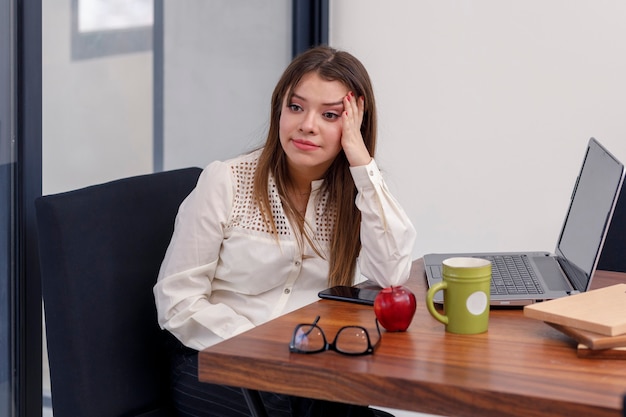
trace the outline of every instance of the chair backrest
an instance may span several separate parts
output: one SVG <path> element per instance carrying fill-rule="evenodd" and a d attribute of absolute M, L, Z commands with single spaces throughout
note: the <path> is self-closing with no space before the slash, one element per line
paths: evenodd
<path fill-rule="evenodd" d="M 201 168 L 182 169 L 128 178 L 64 193 L 39 197 L 36 202 L 43 295 L 49 359 L 53 410 L 55 417 L 129 417 L 133 416 L 152 417 L 171 416 L 168 391 L 168 364 L 165 343 L 169 334 L 158 327 L 152 288 L 173 231 L 175 217 L 180 203 L 195 186 Z"/>
<path fill-rule="evenodd" d="M 598 269 L 611 271 L 626 272 L 626 185 L 623 185 L 620 194 L 607 235 L 598 264 Z"/>

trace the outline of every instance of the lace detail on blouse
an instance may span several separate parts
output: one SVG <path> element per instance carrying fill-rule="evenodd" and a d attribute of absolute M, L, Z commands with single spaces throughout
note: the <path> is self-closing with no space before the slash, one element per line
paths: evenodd
<path fill-rule="evenodd" d="M 316 206 L 316 217 L 315 215 L 316 228 L 315 239 L 319 242 L 330 243 L 335 219 L 336 219 L 336 211 L 334 207 L 327 204 L 328 202 L 328 194 L 326 193 L 321 194 L 317 205 Z"/>
<path fill-rule="evenodd" d="M 251 234 L 264 235 L 271 235 L 271 226 L 265 223 L 259 208 L 254 199 L 253 189 L 254 183 L 254 175 L 257 165 L 258 153 L 253 153 L 250 158 L 237 159 L 230 168 L 234 179 L 234 197 L 232 215 L 226 228 L 235 229 L 241 229 Z M 328 193 L 322 193 L 316 198 L 314 240 L 320 243 L 329 244 L 335 217 L 335 210 L 328 206 Z M 268 183 L 270 208 L 279 237 L 292 237 L 292 229 L 283 209 L 282 203 L 273 177 L 270 176 Z"/>

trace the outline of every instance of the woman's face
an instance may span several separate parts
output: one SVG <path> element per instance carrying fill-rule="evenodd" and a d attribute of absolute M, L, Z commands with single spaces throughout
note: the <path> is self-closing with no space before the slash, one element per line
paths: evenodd
<path fill-rule="evenodd" d="M 281 145 L 287 157 L 288 166 L 291 173 L 299 173 L 313 179 L 320 179 L 341 151 L 343 100 L 348 93 L 348 88 L 339 81 L 327 81 L 320 78 L 317 73 L 313 72 L 305 75 L 293 91 L 293 97 L 284 97 L 279 126 L 279 133 Z"/>

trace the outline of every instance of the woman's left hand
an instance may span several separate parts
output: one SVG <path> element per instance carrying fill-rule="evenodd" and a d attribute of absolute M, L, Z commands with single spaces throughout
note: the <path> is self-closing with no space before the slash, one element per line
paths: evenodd
<path fill-rule="evenodd" d="M 350 166 L 359 166 L 366 165 L 371 161 L 371 157 L 365 145 L 360 129 L 363 120 L 364 106 L 364 97 L 355 98 L 353 92 L 349 92 L 343 99 L 344 109 L 342 116 L 342 133 L 341 144 L 348 160 Z"/>

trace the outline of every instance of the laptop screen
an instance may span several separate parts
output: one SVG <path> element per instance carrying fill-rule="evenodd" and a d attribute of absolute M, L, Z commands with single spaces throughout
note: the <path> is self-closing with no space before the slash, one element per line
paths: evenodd
<path fill-rule="evenodd" d="M 576 289 L 580 291 L 586 291 L 592 274 L 596 267 L 599 256 L 609 223 L 622 185 L 624 165 L 592 138 L 589 143 L 586 155 L 572 195 L 570 206 L 555 251 L 561 262 Z"/>

